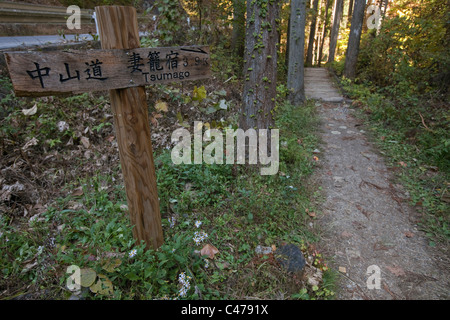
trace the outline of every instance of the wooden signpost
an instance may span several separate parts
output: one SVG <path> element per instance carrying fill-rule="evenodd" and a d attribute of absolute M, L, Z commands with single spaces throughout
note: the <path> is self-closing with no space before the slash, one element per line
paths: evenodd
<path fill-rule="evenodd" d="M 145 241 L 147 248 L 159 248 L 163 242 L 163 238 L 149 123 L 145 89 L 144 85 L 208 78 L 210 74 L 208 47 L 198 46 L 163 48 L 139 48 L 140 44 L 136 11 L 134 7 L 112 6 L 95 7 L 99 28 L 102 50 L 47 52 L 9 52 L 5 54 L 10 76 L 17 96 L 39 96 L 105 90 L 110 90 L 110 102 L 113 114 L 131 222 L 134 226 L 133 235 L 138 242 Z"/>

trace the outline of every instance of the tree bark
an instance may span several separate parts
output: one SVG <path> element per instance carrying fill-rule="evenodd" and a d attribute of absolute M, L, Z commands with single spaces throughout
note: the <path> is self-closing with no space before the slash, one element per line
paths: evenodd
<path fill-rule="evenodd" d="M 328 24 L 329 7 L 331 2 L 331 0 L 327 0 L 325 12 L 325 18 L 323 26 L 322 34 L 319 52 L 318 63 L 318 65 L 320 68 L 323 55 L 323 48 L 327 32 Z"/>
<path fill-rule="evenodd" d="M 291 19 L 291 18 L 289 15 L 288 24 L 287 34 L 286 49 L 285 63 L 286 69 L 287 69 L 289 65 L 289 59 L 290 45 L 289 41 L 290 37 Z"/>
<path fill-rule="evenodd" d="M 354 4 L 354 0 L 349 0 L 348 14 L 347 17 L 347 26 L 350 26 L 351 21 L 352 17 L 353 10 Z"/>
<path fill-rule="evenodd" d="M 356 74 L 357 58 L 358 58 L 360 42 L 365 10 L 365 0 L 355 0 L 355 3 L 353 15 L 351 23 L 350 31 L 345 62 L 344 72 L 344 76 L 351 79 L 355 78 Z"/>
<path fill-rule="evenodd" d="M 277 42 L 278 38 L 277 23 L 278 13 L 279 15 L 278 1 L 264 0 L 257 1 L 247 1 L 247 16 L 246 39 L 244 74 L 245 78 L 243 92 L 243 104 L 240 122 L 241 128 L 245 130 L 250 128 L 269 129 L 274 123 L 272 115 L 272 111 L 275 107 L 277 71 Z"/>
<path fill-rule="evenodd" d="M 304 51 L 305 35 L 306 13 L 306 0 L 291 0 L 291 11 L 290 18 L 291 22 L 290 29 L 290 36 L 288 40 L 290 45 L 287 85 L 290 93 L 288 97 L 291 104 L 298 105 L 306 101 L 304 89 Z"/>
<path fill-rule="evenodd" d="M 310 28 L 310 32 L 308 45 L 306 61 L 306 66 L 312 66 L 313 64 L 313 54 L 314 44 L 316 29 L 318 10 L 318 8 L 319 0 L 314 0 L 313 5 L 313 13 L 314 15 L 311 22 Z"/>
<path fill-rule="evenodd" d="M 329 52 L 328 63 L 330 63 L 334 61 L 335 57 L 337 42 L 339 33 L 340 25 L 341 20 L 343 12 L 343 6 L 344 0 L 336 0 L 335 5 L 334 15 L 334 19 L 331 33 L 330 38 L 330 47 Z"/>
<path fill-rule="evenodd" d="M 244 55 L 245 43 L 245 0 L 233 0 L 233 20 L 232 43 L 232 48 L 234 53 L 241 57 Z"/>

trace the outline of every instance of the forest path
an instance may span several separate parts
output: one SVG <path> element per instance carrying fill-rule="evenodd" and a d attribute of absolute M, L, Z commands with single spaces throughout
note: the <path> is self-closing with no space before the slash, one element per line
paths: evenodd
<path fill-rule="evenodd" d="M 322 214 L 317 218 L 322 240 L 317 245 L 331 263 L 331 268 L 339 273 L 337 299 L 450 299 L 449 268 L 449 257 L 436 249 L 429 246 L 423 232 L 417 228 L 418 214 L 407 204 L 409 195 L 400 185 L 395 183 L 392 172 L 385 166 L 383 158 L 366 137 L 363 125 L 353 114 L 354 110 L 341 103 L 324 102 L 323 96 L 321 104 L 317 103 L 321 121 L 321 135 L 323 143 L 318 154 L 321 167 L 313 178 L 313 183 L 321 187 L 324 201 L 321 205 Z M 309 74 L 311 79 L 320 78 L 324 79 L 323 75 Z M 378 287 L 372 289 L 368 288 L 367 282 Z M 330 90 L 330 97 L 336 98 L 335 92 Z M 327 90 L 314 91 L 319 95 Z M 307 78 L 305 82 L 306 88 L 310 85 Z M 375 272 L 379 271 L 378 282 Z"/>
<path fill-rule="evenodd" d="M 321 100 L 325 102 L 341 102 L 345 99 L 343 97 L 334 83 L 331 79 L 330 75 L 327 69 L 323 68 L 305 68 L 305 94 L 308 99 L 314 99 Z"/>

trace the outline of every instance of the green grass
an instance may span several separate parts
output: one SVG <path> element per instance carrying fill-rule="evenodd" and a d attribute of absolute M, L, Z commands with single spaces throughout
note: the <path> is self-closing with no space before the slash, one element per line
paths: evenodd
<path fill-rule="evenodd" d="M 280 130 L 280 173 L 273 176 L 261 176 L 258 167 L 239 165 L 173 165 L 169 150 L 156 150 L 154 155 L 165 243 L 157 250 L 144 250 L 144 245 L 135 243 L 127 211 L 125 194 L 119 174 L 119 168 L 109 168 L 109 173 L 80 174 L 77 179 L 66 183 L 61 193 L 66 194 L 47 203 L 48 208 L 32 220 L 9 213 L 0 216 L 1 235 L 0 240 L 1 290 L 9 293 L 6 299 L 32 292 L 35 298 L 68 298 L 72 293 L 67 287 L 72 277 L 69 266 L 78 266 L 82 272 L 95 272 L 96 282 L 82 287 L 81 296 L 87 299 L 242 299 L 248 297 L 268 299 L 280 298 L 309 299 L 324 299 L 333 297 L 331 273 L 325 272 L 323 287 L 310 288 L 299 279 L 295 280 L 275 262 L 273 256 L 258 256 L 255 252 L 256 245 L 280 247 L 284 243 L 295 243 L 308 254 L 308 244 L 319 240 L 316 231 L 308 226 L 312 219 L 305 210 L 315 210 L 316 191 L 308 183 L 308 178 L 315 170 L 311 152 L 318 146 L 317 121 L 313 103 L 298 107 L 286 104 L 280 96 L 276 112 L 277 126 Z M 50 112 L 54 107 L 72 104 L 86 108 L 102 107 L 106 100 L 101 97 L 92 98 L 89 94 L 63 99 L 54 99 L 49 103 L 41 100 L 39 110 L 48 110 L 46 117 L 42 117 L 43 112 L 31 117 L 23 117 L 19 111 L 10 112 L 2 121 L 3 138 L 14 137 L 22 141 L 27 140 L 27 134 L 42 140 L 59 137 L 60 143 L 46 147 L 64 154 L 64 146 L 71 137 L 59 135 L 55 127 L 58 120 L 66 120 L 71 124 L 77 117 L 57 110 Z M 220 251 L 209 263 L 197 252 L 208 242 Z M 189 286 L 185 296 L 180 296 L 180 273 L 189 276 Z M 76 170 L 89 163 L 89 159 L 73 158 L 70 167 Z M 199 245 L 194 242 L 195 232 L 204 232 L 207 236 Z M 91 141 L 101 145 L 109 130 Z M 101 283 L 112 290 L 94 290 L 94 284 Z M 20 121 L 20 126 L 14 128 L 14 121 Z M 26 131 L 19 132 L 18 127 L 27 127 Z M 133 249 L 137 251 L 133 257 L 128 256 Z M 77 195 L 70 195 L 73 190 L 78 190 Z"/>

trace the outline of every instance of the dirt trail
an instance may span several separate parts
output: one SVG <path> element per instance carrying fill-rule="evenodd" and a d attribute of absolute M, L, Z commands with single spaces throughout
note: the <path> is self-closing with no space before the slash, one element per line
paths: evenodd
<path fill-rule="evenodd" d="M 430 247 L 423 233 L 418 230 L 416 223 L 418 219 L 417 213 L 407 204 L 408 195 L 401 186 L 395 183 L 392 175 L 384 164 L 384 159 L 369 142 L 361 124 L 352 114 L 353 110 L 348 108 L 343 102 L 337 104 L 323 102 L 319 108 L 321 120 L 321 134 L 324 142 L 319 157 L 322 165 L 315 178 L 315 183 L 322 186 L 322 192 L 325 199 L 318 222 L 322 233 L 320 248 L 332 262 L 331 268 L 340 271 L 338 299 L 450 299 L 449 266 L 449 257 Z M 377 282 L 376 270 L 380 272 Z M 376 288 L 370 289 L 370 284 Z"/>

